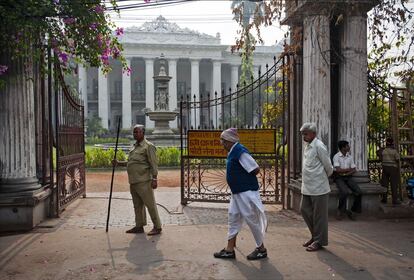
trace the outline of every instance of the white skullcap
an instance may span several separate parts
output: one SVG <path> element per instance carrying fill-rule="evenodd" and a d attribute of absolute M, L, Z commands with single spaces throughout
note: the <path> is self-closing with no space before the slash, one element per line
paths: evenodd
<path fill-rule="evenodd" d="M 228 129 L 223 131 L 221 134 L 220 138 L 221 138 L 230 142 L 234 143 L 239 142 L 240 139 L 236 128 L 230 128 Z"/>

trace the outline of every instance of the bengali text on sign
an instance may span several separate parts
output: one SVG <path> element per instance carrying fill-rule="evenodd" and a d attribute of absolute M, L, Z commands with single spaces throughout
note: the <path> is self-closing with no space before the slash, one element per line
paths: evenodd
<path fill-rule="evenodd" d="M 188 155 L 195 157 L 227 157 L 227 152 L 220 143 L 220 137 L 221 131 L 190 131 L 188 133 Z M 271 129 L 260 129 L 254 130 L 242 129 L 237 131 L 240 137 L 240 143 L 244 145 L 252 154 L 275 154 L 275 130 Z"/>

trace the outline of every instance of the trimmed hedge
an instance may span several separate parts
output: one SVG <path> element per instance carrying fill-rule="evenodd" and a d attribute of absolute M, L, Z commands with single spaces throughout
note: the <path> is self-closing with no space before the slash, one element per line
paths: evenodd
<path fill-rule="evenodd" d="M 100 137 L 96 137 L 96 136 L 94 137 L 87 137 L 85 140 L 85 144 L 90 144 L 92 145 L 97 144 L 116 143 L 116 138 L 112 137 L 106 138 Z M 121 144 L 130 144 L 132 140 L 133 139 L 123 138 L 119 138 L 118 143 Z"/>
<path fill-rule="evenodd" d="M 113 161 L 115 151 L 112 149 L 105 150 L 97 148 L 89 148 L 85 149 L 85 161 L 86 167 L 93 168 L 112 167 L 112 159 Z M 126 155 L 122 150 L 118 150 L 117 153 L 117 159 L 122 161 L 126 160 Z"/>
<path fill-rule="evenodd" d="M 92 147 L 86 147 L 85 152 L 85 162 L 87 168 L 107 168 L 112 167 L 111 163 L 113 159 L 114 155 L 114 149 L 110 149 L 106 150 L 98 148 Z M 175 147 L 157 147 L 157 154 L 159 166 L 180 166 L 180 149 Z M 126 153 L 121 150 L 118 150 L 117 155 L 117 159 L 124 161 L 128 159 Z"/>

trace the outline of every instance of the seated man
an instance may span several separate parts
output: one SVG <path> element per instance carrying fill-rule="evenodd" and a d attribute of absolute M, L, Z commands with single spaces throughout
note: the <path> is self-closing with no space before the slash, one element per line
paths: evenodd
<path fill-rule="evenodd" d="M 354 218 L 353 212 L 361 213 L 361 191 L 358 185 L 351 176 L 356 170 L 356 166 L 351 155 L 349 154 L 350 148 L 348 141 L 339 141 L 338 146 L 339 152 L 334 156 L 333 161 L 334 171 L 336 175 L 335 178 L 335 182 L 337 186 L 339 199 L 338 208 L 337 218 L 340 219 L 346 214 L 349 218 L 353 220 Z M 355 197 L 353 205 L 350 212 L 347 208 L 347 200 L 349 189 Z"/>

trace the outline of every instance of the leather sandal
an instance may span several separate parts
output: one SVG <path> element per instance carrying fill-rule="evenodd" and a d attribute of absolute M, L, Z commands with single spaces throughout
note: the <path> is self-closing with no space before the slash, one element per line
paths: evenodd
<path fill-rule="evenodd" d="M 309 245 L 306 249 L 306 251 L 310 252 L 317 251 L 323 248 L 322 247 L 318 242 L 313 242 L 313 243 Z"/>
<path fill-rule="evenodd" d="M 315 240 L 311 239 L 301 245 L 304 247 L 307 247 L 313 243 L 314 241 Z"/>
<path fill-rule="evenodd" d="M 144 233 L 144 231 L 143 227 L 136 227 L 132 228 L 126 231 L 126 233 L 133 233 L 135 234 L 140 233 Z"/>
<path fill-rule="evenodd" d="M 154 228 L 149 232 L 146 234 L 150 236 L 154 235 L 158 235 L 161 234 L 162 229 L 161 228 L 157 229 L 158 228 Z"/>

